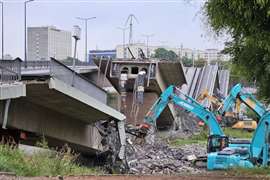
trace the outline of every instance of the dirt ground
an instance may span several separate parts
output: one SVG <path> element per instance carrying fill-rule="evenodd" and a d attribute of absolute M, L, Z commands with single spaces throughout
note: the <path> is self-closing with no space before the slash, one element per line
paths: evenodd
<path fill-rule="evenodd" d="M 60 177 L 62 176 L 54 177 L 18 177 L 10 175 L 0 175 L 0 180 L 143 180 L 174 180 L 178 179 L 185 180 L 249 180 L 258 179 L 262 180 L 266 179 L 270 179 L 270 177 L 258 176 L 246 177 L 248 176 L 236 176 L 238 177 L 233 176 L 213 175 L 198 175 L 170 176 L 155 176 L 151 175 L 147 176 L 147 175 L 142 176 L 122 175 L 112 175 L 92 176 L 70 176 Z"/>

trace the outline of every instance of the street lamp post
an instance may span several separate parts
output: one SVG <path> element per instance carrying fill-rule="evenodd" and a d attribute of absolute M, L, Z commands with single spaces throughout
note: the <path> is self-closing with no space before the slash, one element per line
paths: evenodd
<path fill-rule="evenodd" d="M 28 0 L 24 2 L 24 31 L 25 35 L 24 44 L 25 42 L 24 46 L 25 45 L 24 51 L 24 55 L 25 69 L 27 66 L 27 3 L 34 1 L 35 0 Z"/>
<path fill-rule="evenodd" d="M 73 28 L 73 33 L 72 37 L 75 39 L 74 52 L 73 62 L 72 67 L 74 71 L 75 69 L 75 62 L 77 50 L 77 41 L 80 40 L 81 36 L 81 29 L 78 25 L 74 25 Z"/>
<path fill-rule="evenodd" d="M 80 41 L 81 35 L 81 29 L 78 25 L 74 25 L 73 28 L 73 32 L 72 37 L 75 39 L 74 52 L 72 67 L 73 70 L 72 83 L 71 85 L 74 86 L 75 69 L 76 54 L 77 52 L 77 43 L 79 39 Z"/>
<path fill-rule="evenodd" d="M 154 34 L 145 34 L 142 36 L 146 37 L 147 45 L 147 58 L 149 58 L 149 38 L 154 36 Z"/>
<path fill-rule="evenodd" d="M 85 62 L 87 62 L 88 57 L 87 42 L 88 44 L 87 36 L 87 32 L 88 20 L 95 19 L 96 17 L 85 18 L 81 17 L 78 17 L 76 18 L 85 22 Z"/>
<path fill-rule="evenodd" d="M 123 58 L 125 59 L 126 58 L 125 47 L 125 31 L 130 28 L 126 27 L 116 27 L 121 30 L 122 30 L 123 40 Z"/>
<path fill-rule="evenodd" d="M 192 53 L 192 65 L 194 68 L 194 52 L 195 50 L 193 48 Z"/>
<path fill-rule="evenodd" d="M 1 5 L 1 16 L 2 14 L 1 20 L 2 26 L 1 24 L 2 31 L 1 29 L 2 33 L 2 44 L 1 42 L 2 46 L 1 44 L 2 48 L 2 61 L 4 58 L 4 2 L 2 1 L 0 1 Z"/>

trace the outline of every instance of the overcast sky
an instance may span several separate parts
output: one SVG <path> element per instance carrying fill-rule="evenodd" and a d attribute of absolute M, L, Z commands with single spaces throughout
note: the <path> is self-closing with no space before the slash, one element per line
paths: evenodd
<path fill-rule="evenodd" d="M 88 29 L 88 49 L 114 49 L 116 45 L 122 43 L 122 32 L 116 27 L 123 26 L 129 14 L 134 14 L 140 23 L 134 23 L 134 42 L 142 42 L 146 41 L 142 34 L 154 34 L 154 37 L 150 39 L 150 44 L 155 45 L 159 45 L 164 44 L 173 47 L 180 47 L 181 43 L 186 48 L 198 49 L 215 48 L 222 49 L 223 45 L 222 40 L 216 40 L 209 35 L 201 21 L 202 17 L 199 13 L 204 0 L 194 0 L 191 2 L 188 0 L 113 0 L 36 0 L 32 2 L 27 5 L 28 18 L 28 26 L 42 26 L 53 25 L 58 28 L 71 31 L 74 25 L 80 25 L 84 31 L 83 23 L 76 19 L 77 16 L 86 17 L 96 16 L 97 18 L 89 22 Z M 4 0 L 4 20 L 5 34 L 4 38 L 5 42 L 5 54 L 10 54 L 14 57 L 23 57 L 24 47 L 24 26 L 23 1 L 19 0 Z M 79 57 L 84 57 L 84 35 L 79 43 Z M 128 38 L 128 32 L 126 37 Z"/>

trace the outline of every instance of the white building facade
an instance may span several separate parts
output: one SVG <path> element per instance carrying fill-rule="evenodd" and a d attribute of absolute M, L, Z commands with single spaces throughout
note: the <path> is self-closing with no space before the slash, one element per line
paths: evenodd
<path fill-rule="evenodd" d="M 179 47 L 181 48 L 174 48 L 166 46 L 151 46 L 147 47 L 144 43 L 137 43 L 129 46 L 130 51 L 131 51 L 135 58 L 139 58 L 139 49 L 141 49 L 147 57 L 150 57 L 154 55 L 156 49 L 161 48 L 162 48 L 173 51 L 181 58 L 186 57 L 190 59 L 199 60 L 205 60 L 209 63 L 216 60 L 227 61 L 229 60 L 229 57 L 220 53 L 221 52 L 217 49 L 210 49 L 202 50 Z M 116 48 L 116 57 L 121 59 L 122 58 L 131 58 L 131 54 L 130 54 L 128 49 L 127 48 L 128 45 L 125 45 L 125 51 L 123 45 L 117 45 Z M 147 54 L 147 50 L 148 48 L 148 52 Z"/>
<path fill-rule="evenodd" d="M 68 56 L 70 57 L 72 53 L 72 36 L 71 32 L 63 30 L 57 29 L 56 27 L 52 26 L 48 26 L 44 27 L 28 27 L 27 36 L 28 41 L 27 42 L 27 58 L 29 61 L 34 60 L 49 60 L 51 56 L 58 60 L 62 60 L 67 58 Z"/>

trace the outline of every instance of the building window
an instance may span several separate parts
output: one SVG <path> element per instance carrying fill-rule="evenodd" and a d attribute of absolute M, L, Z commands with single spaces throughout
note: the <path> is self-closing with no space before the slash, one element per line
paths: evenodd
<path fill-rule="evenodd" d="M 128 74 L 129 72 L 129 71 L 128 67 L 123 67 L 121 71 L 121 74 L 125 73 Z"/>
<path fill-rule="evenodd" d="M 131 72 L 131 74 L 138 74 L 139 70 L 138 67 L 132 67 Z"/>

